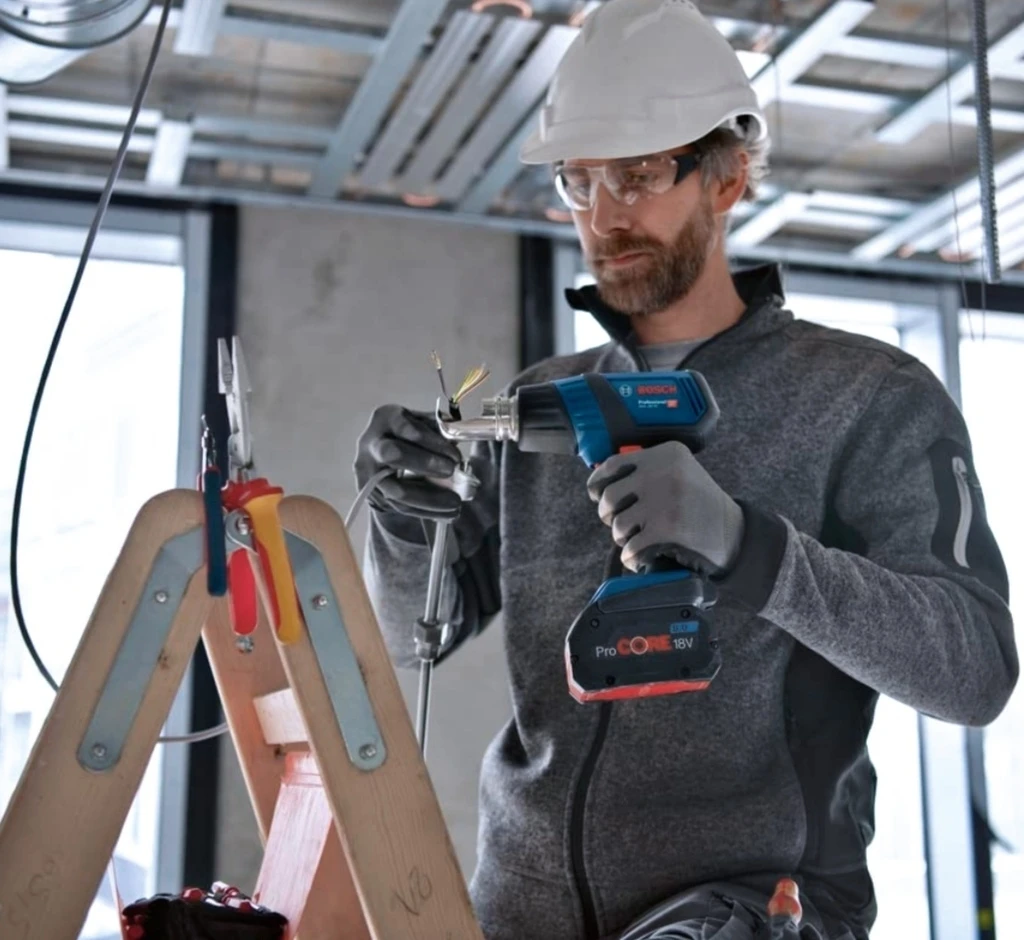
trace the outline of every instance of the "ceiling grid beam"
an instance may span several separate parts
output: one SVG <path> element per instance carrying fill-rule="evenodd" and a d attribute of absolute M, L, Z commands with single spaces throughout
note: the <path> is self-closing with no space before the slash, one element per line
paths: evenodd
<path fill-rule="evenodd" d="M 345 54 L 373 57 L 379 52 L 383 42 L 382 38 L 371 33 L 335 27 L 328 24 L 310 25 L 228 12 L 223 18 L 220 30 L 223 35 L 250 38 L 265 41 L 283 42 L 314 47 L 321 47 Z"/>
<path fill-rule="evenodd" d="M 765 107 L 783 93 L 783 89 L 795 84 L 816 62 L 829 52 L 833 43 L 840 38 L 848 34 L 871 13 L 875 5 L 869 0 L 836 0 L 793 37 L 783 49 L 754 77 L 752 84 L 761 106 Z"/>
<path fill-rule="evenodd" d="M 440 169 L 468 130 L 486 103 L 497 91 L 541 30 L 539 23 L 528 20 L 504 18 L 499 22 L 484 53 L 473 66 L 453 98 L 412 157 L 398 183 L 403 192 L 426 194 Z"/>
<path fill-rule="evenodd" d="M 978 202 L 980 197 L 980 188 L 977 176 L 973 176 L 950 191 L 923 205 L 916 208 L 905 217 L 851 250 L 851 257 L 862 262 L 877 262 L 908 245 L 927 228 L 950 219 L 955 214 Z M 1024 148 L 996 163 L 994 171 L 996 187 L 1004 186 L 1024 174 Z"/>
<path fill-rule="evenodd" d="M 769 64 L 756 75 L 752 83 L 762 109 L 775 100 L 792 101 L 796 98 L 806 104 L 823 103 L 828 91 L 817 86 L 799 85 L 798 81 L 822 56 L 826 55 L 840 38 L 846 36 L 867 17 L 874 7 L 868 0 L 836 0 L 788 42 Z M 764 241 L 801 213 L 806 208 L 810 195 L 805 193 L 787 192 L 745 222 L 728 237 L 730 245 L 751 247 Z M 857 99 L 854 110 L 879 107 L 877 103 L 866 102 L 867 92 L 853 92 Z M 829 105 L 835 107 L 835 96 L 829 96 Z"/>
<path fill-rule="evenodd" d="M 369 188 L 378 188 L 389 182 L 395 170 L 443 99 L 457 81 L 470 58 L 493 23 L 493 17 L 457 10 L 414 82 L 393 114 L 360 172 L 360 185 Z"/>
<path fill-rule="evenodd" d="M 374 57 L 355 94 L 347 106 L 324 156 L 315 170 L 308 191 L 315 198 L 332 198 L 336 196 L 367 146 L 398 89 L 420 55 L 424 42 L 439 21 L 447 5 L 446 0 L 404 0 L 395 15 L 385 39 Z"/>
<path fill-rule="evenodd" d="M 143 109 L 130 149 L 149 156 L 145 183 L 185 193 L 184 172 L 189 157 L 294 168 L 310 174 L 311 184 L 303 197 L 281 190 L 281 198 L 328 205 L 349 182 L 441 197 L 455 209 L 439 210 L 461 218 L 486 215 L 522 170 L 518 150 L 536 124 L 536 109 L 548 79 L 538 85 L 536 98 L 527 101 L 533 57 L 513 72 L 539 36 L 576 27 L 562 26 L 554 7 L 529 21 L 493 10 L 481 15 L 459 10 L 443 21 L 448 4 L 439 0 L 403 0 L 387 31 L 229 7 L 230 0 L 185 0 L 169 14 L 177 53 L 210 56 L 220 35 L 293 43 L 372 58 L 355 94 L 338 123 L 317 127 L 248 117 L 195 115 L 187 122 L 152 108 Z M 881 116 L 880 140 L 915 134 L 934 120 L 974 127 L 977 113 L 965 103 L 974 90 L 969 48 L 858 28 L 875 6 L 867 0 L 835 0 L 807 26 L 788 29 L 778 54 L 754 75 L 753 82 L 763 106 L 779 97 L 783 103 Z M 957 223 L 964 252 L 975 244 L 980 213 L 978 180 L 974 178 L 923 204 L 896 200 L 874 210 L 856 203 L 859 193 L 837 193 L 839 206 L 820 202 L 822 193 L 764 193 L 758 206 L 748 206 L 729 239 L 751 256 L 776 249 L 765 242 L 790 221 L 809 221 L 866 238 L 850 252 L 835 251 L 852 265 L 864 265 L 899 252 L 905 261 L 911 252 L 951 249 Z M 61 148 L 114 152 L 129 110 L 122 106 L 54 98 L 0 88 L 0 178 L 13 179 L 26 171 L 9 169 L 11 142 L 37 143 L 52 165 L 61 159 Z M 823 56 L 934 71 L 941 80 L 923 95 L 812 80 L 806 75 Z M 486 16 L 494 33 L 475 38 L 484 51 L 465 73 L 468 58 L 445 71 L 439 53 L 462 18 Z M 1024 20 L 1022 16 L 989 48 L 992 77 L 1024 83 Z M 997 203 L 1015 212 L 1024 177 L 1023 149 L 996 165 Z M 1024 108 L 993 108 L 992 123 L 997 131 L 1024 135 Z M 1024 227 L 1008 216 L 1003 239 L 1013 252 L 1023 249 Z M 442 21 L 447 27 L 417 75 L 424 46 Z M 398 89 L 414 79 L 387 125 L 381 126 Z M 528 226 L 537 221 L 514 215 L 491 217 L 511 226 Z M 59 186 L 61 173 L 47 169 L 36 174 Z M 398 181 L 391 178 L 408 155 L 408 164 Z M 734 32 L 750 23 L 729 20 Z M 160 11 L 150 11 L 146 23 L 154 24 Z M 414 143 L 435 115 L 425 139 Z M 497 94 L 497 108 L 482 111 Z M 435 111 L 455 91 L 442 114 Z"/>
<path fill-rule="evenodd" d="M 213 52 L 224 16 L 227 0 L 184 0 L 175 35 L 174 52 L 179 55 L 209 57 Z"/>
<path fill-rule="evenodd" d="M 153 148 L 147 168 L 146 180 L 151 186 L 172 187 L 180 185 L 183 179 L 193 135 L 193 128 L 190 122 L 165 119 L 158 126 L 154 139 Z"/>
<path fill-rule="evenodd" d="M 880 142 L 893 145 L 907 144 L 929 125 L 946 119 L 950 111 L 974 93 L 974 68 L 972 62 L 966 62 L 952 72 L 924 95 L 879 128 L 876 132 L 876 139 Z M 989 69 L 995 74 L 1003 66 L 1015 62 L 1024 50 L 1024 19 L 989 47 Z"/>
<path fill-rule="evenodd" d="M 542 99 L 562 57 L 578 33 L 578 27 L 555 26 L 550 28 L 540 41 L 527 62 L 509 84 L 470 138 L 460 150 L 437 185 L 436 193 L 444 201 L 458 202 L 477 180 L 500 191 L 522 170 L 521 164 L 507 160 L 491 166 L 489 173 L 485 168 L 502 146 L 507 143 L 510 134 L 519 137 L 525 133 L 524 126 Z"/>
<path fill-rule="evenodd" d="M 808 205 L 811 199 L 811 194 L 790 191 L 785 193 L 728 235 L 728 244 L 730 252 L 739 248 L 749 248 L 761 243 L 800 215 Z"/>
<path fill-rule="evenodd" d="M 233 187 L 229 185 L 201 186 L 184 184 L 178 191 L 179 198 L 197 201 L 235 201 L 244 205 L 284 208 L 314 208 L 388 218 L 433 220 L 437 223 L 517 233 L 537 234 L 560 240 L 575 241 L 573 225 L 525 217 L 465 214 L 438 208 L 413 208 L 400 204 L 351 199 L 312 199 L 305 194 Z M 736 252 L 737 258 L 743 262 L 763 260 L 835 269 L 862 270 L 866 267 L 847 252 L 802 246 L 768 244 Z M 54 174 L 35 170 L 9 170 L 0 177 L 13 183 L 77 191 L 100 192 L 107 181 L 104 175 L 75 173 Z M 946 282 L 957 282 L 961 275 L 959 266 L 941 262 L 913 259 L 884 259 L 871 267 L 875 273 L 889 273 L 899 276 L 931 278 Z M 122 179 L 118 185 L 119 191 L 127 194 L 152 195 L 144 181 Z M 1003 270 L 1003 283 L 1024 285 L 1024 271 Z M 966 264 L 964 269 L 972 278 L 980 275 L 978 265 Z"/>
<path fill-rule="evenodd" d="M 539 110 L 532 113 L 506 143 L 486 171 L 465 195 L 459 203 L 457 208 L 460 212 L 485 214 L 490 206 L 497 200 L 508 185 L 524 169 L 519 157 L 520 149 L 537 126 L 539 119 Z"/>
<path fill-rule="evenodd" d="M 8 112 L 7 93 L 6 86 L 0 82 L 0 171 L 7 170 L 10 164 L 9 140 L 7 127 L 8 121 Z"/>
<path fill-rule="evenodd" d="M 958 236 L 961 242 L 970 232 L 981 229 L 983 216 L 980 202 L 975 202 L 965 208 L 961 206 L 958 214 L 939 226 L 931 226 L 907 243 L 915 252 L 931 252 L 943 248 L 956 249 Z M 1000 188 L 996 193 L 997 209 L 997 223 L 1001 228 L 1004 221 L 1002 215 L 1004 211 L 1024 198 L 1024 175 Z"/>
<path fill-rule="evenodd" d="M 381 38 L 369 32 L 335 27 L 327 23 L 319 24 L 298 22 L 252 14 L 242 14 L 228 10 L 221 15 L 219 32 L 223 35 L 244 37 L 267 41 L 271 40 L 315 47 L 329 48 L 341 53 L 371 56 L 376 53 L 382 42 Z M 180 27 L 183 13 L 181 9 L 172 8 L 168 17 L 168 28 L 175 31 Z M 145 26 L 156 27 L 161 17 L 161 9 L 153 8 L 142 21 Z"/>

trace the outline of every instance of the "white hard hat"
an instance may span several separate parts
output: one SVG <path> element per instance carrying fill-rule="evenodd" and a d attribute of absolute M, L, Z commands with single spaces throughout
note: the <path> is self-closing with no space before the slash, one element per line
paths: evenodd
<path fill-rule="evenodd" d="M 747 139 L 753 142 L 767 137 L 767 124 L 742 65 L 730 44 L 689 0 L 610 0 L 588 16 L 560 63 L 541 110 L 539 126 L 521 148 L 520 161 L 529 164 L 552 163 L 568 159 L 610 159 L 651 154 L 692 143 L 721 125 L 736 126 L 737 118 L 750 117 Z"/>

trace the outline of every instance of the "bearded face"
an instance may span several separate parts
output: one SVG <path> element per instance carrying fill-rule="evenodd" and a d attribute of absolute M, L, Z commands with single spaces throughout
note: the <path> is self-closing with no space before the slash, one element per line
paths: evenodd
<path fill-rule="evenodd" d="M 609 235 L 586 246 L 587 263 L 596 280 L 600 297 L 614 309 L 631 316 L 641 316 L 659 312 L 688 294 L 702 272 L 716 239 L 716 223 L 709 196 L 705 192 L 695 210 L 670 242 L 664 242 L 652 236 L 627 229 L 612 231 Z"/>

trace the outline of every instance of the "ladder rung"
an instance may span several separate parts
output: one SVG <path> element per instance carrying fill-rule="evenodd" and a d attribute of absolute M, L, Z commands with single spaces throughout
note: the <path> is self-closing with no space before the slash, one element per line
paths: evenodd
<path fill-rule="evenodd" d="M 282 745 L 304 743 L 309 740 L 291 688 L 281 690 L 254 698 L 253 703 L 262 731 L 264 739 L 268 745 Z"/>

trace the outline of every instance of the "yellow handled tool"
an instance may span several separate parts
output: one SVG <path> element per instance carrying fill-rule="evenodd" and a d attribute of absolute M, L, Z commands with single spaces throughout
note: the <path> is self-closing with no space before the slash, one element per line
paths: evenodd
<path fill-rule="evenodd" d="M 283 643 L 292 643 L 300 638 L 302 630 L 302 620 L 295 591 L 294 580 L 286 545 L 277 510 L 284 493 L 278 488 L 268 486 L 263 492 L 249 497 L 243 505 L 251 520 L 253 539 L 262 565 L 264 577 L 270 589 L 274 627 L 279 640 Z M 248 483 L 248 488 L 261 481 L 255 480 Z"/>

